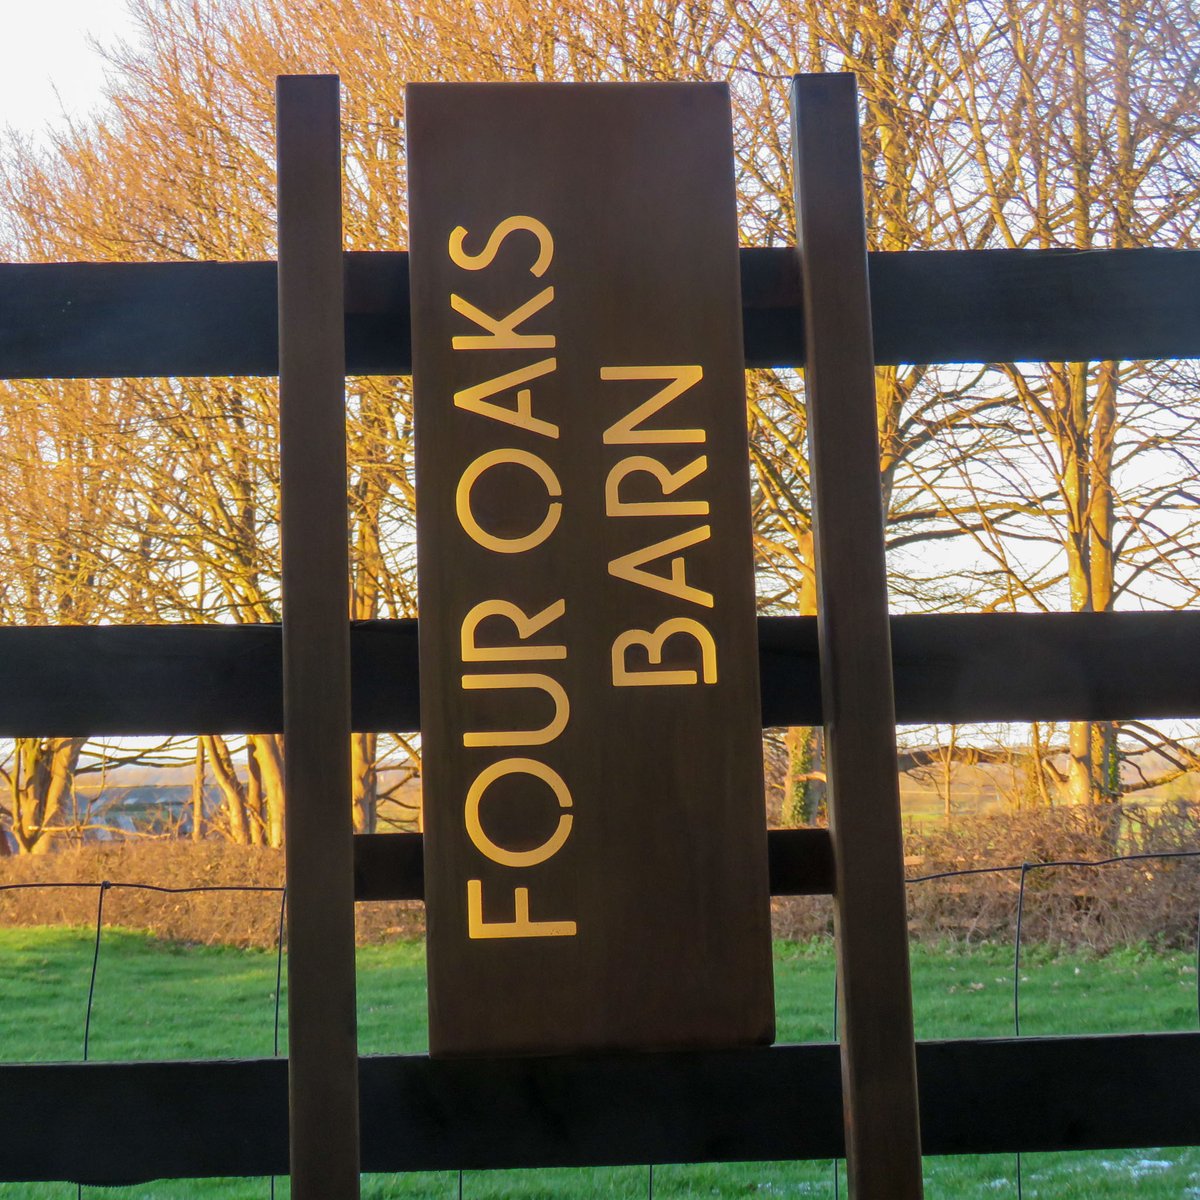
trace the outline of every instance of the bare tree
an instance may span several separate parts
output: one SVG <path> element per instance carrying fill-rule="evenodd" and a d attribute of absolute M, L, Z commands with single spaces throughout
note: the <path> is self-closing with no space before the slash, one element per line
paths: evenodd
<path fill-rule="evenodd" d="M 723 0 L 703 6 L 675 0 L 489 0 L 468 6 L 441 0 L 134 0 L 136 39 L 110 52 L 109 107 L 99 119 L 63 127 L 47 150 L 9 146 L 3 234 L 7 254 L 21 259 L 248 259 L 273 257 L 273 78 L 281 72 L 337 70 L 345 81 L 344 152 L 347 245 L 358 250 L 406 246 L 403 84 L 410 80 L 725 80 L 734 99 L 735 169 L 744 242 L 780 246 L 794 238 L 787 119 L 788 82 L 797 70 L 855 70 L 860 82 L 868 237 L 872 249 L 1193 245 L 1200 206 L 1197 134 L 1200 15 L 1188 1 L 887 0 L 829 7 L 814 0 Z M 1196 593 L 1197 380 L 1187 364 L 1100 363 L 881 368 L 876 375 L 881 468 L 894 603 L 909 610 L 1115 607 L 1189 602 Z M 0 422 L 27 430 L 3 459 L 4 620 L 275 621 L 279 602 L 277 394 L 270 380 L 12 384 L 0 389 Z M 353 619 L 415 614 L 411 397 L 407 379 L 347 380 Z M 797 372 L 753 372 L 747 389 L 760 602 L 764 611 L 814 613 L 815 597 L 803 386 Z M 243 745 L 208 739 L 204 753 L 221 790 L 228 836 L 279 844 L 284 803 L 279 738 L 254 735 Z M 1182 764 L 1188 739 L 1082 723 L 1071 728 L 1067 794 L 1078 801 L 1106 800 L 1127 786 L 1118 762 L 1139 738 L 1164 741 Z M 355 828 L 375 828 L 382 758 L 410 744 L 358 734 L 353 747 Z M 82 422 L 51 463 L 39 456 L 39 422 L 62 423 L 66 411 Z M 820 774 L 816 734 L 790 735 L 791 777 Z M 41 478 L 72 479 L 75 519 Z M 954 756 L 981 751 L 956 737 Z"/>

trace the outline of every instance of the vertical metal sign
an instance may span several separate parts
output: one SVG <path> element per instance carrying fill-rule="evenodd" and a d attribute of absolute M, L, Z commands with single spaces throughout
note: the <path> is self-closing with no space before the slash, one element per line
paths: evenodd
<path fill-rule="evenodd" d="M 746 1044 L 772 1039 L 773 1011 L 737 245 L 729 101 L 723 85 L 505 85 L 413 85 L 408 88 L 413 346 L 416 407 L 423 759 L 431 1051 L 452 1054 Z"/>

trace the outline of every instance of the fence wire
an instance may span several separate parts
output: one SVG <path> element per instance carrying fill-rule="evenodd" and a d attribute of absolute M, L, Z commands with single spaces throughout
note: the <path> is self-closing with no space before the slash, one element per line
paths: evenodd
<path fill-rule="evenodd" d="M 278 1057 L 280 1049 L 281 1001 L 284 940 L 286 913 L 286 888 L 282 886 L 258 885 L 206 885 L 176 886 L 103 880 L 98 883 L 74 881 L 43 881 L 0 884 L 0 892 L 53 888 L 92 889 L 98 891 L 93 944 L 83 1030 L 82 1061 L 89 1062 L 90 1034 L 102 940 L 105 899 L 110 890 L 121 889 L 174 895 L 208 893 L 277 893 L 280 898 L 276 945 L 275 983 L 273 1009 L 273 1057 Z M 274 1200 L 276 1193 L 276 1180 L 273 1175 L 269 1180 L 269 1198 Z M 77 1200 L 83 1200 L 83 1183 L 75 1182 Z"/>
<path fill-rule="evenodd" d="M 286 890 L 283 886 L 226 884 L 216 885 L 174 886 L 104 880 L 97 883 L 73 881 L 43 881 L 0 884 L 0 892 L 51 888 L 94 889 L 97 893 L 93 947 L 83 1028 L 82 1061 L 89 1061 L 91 1023 L 102 941 L 105 898 L 111 890 L 124 889 L 167 894 L 223 893 L 274 893 L 281 897 L 277 927 L 273 1027 L 273 1056 L 280 1056 L 281 1003 L 286 905 Z M 1020 976 L 1023 928 L 1027 890 L 1025 886 L 1032 872 L 1069 868 L 1103 868 L 1149 861 L 1200 859 L 1200 849 L 1134 853 L 1095 859 L 1058 859 L 955 869 L 907 877 L 906 886 L 913 887 L 964 877 L 1009 874 L 1018 875 L 1013 954 L 1012 1012 L 1014 1036 L 1021 1037 Z M 1200 909 L 1198 905 L 1196 932 L 1196 993 L 1197 1023 L 1200 1028 Z M 1023 1200 L 1023 1168 L 1021 1152 L 1014 1155 L 1014 1182 L 1018 1200 Z M 838 990 L 835 976 L 832 1022 L 832 1040 L 837 1041 L 839 1026 Z M 840 1159 L 832 1162 L 832 1187 L 835 1200 L 840 1197 Z M 647 1166 L 647 1198 L 654 1200 L 654 1165 Z M 456 1189 L 459 1200 L 464 1200 L 464 1172 L 456 1171 Z M 277 1181 L 273 1175 L 269 1180 L 269 1196 L 274 1200 Z M 82 1183 L 76 1183 L 77 1197 L 82 1197 Z"/>
<path fill-rule="evenodd" d="M 910 886 L 965 876 L 1019 873 L 1013 956 L 1013 1016 L 1014 1036 L 1021 1037 L 1020 1008 L 1020 969 L 1027 880 L 1033 871 L 1060 868 L 1100 868 L 1151 860 L 1200 859 L 1200 850 L 1180 850 L 1176 851 L 1146 852 L 1111 856 L 1100 859 L 1062 859 L 962 869 L 910 877 L 905 882 Z M 1022 1154 L 1018 1151 L 1014 1156 L 1014 1181 L 1018 1200 L 1023 1200 L 1023 1171 Z M 1197 979 L 1197 1019 L 1200 1026 L 1200 907 L 1198 907 L 1196 945 Z"/>

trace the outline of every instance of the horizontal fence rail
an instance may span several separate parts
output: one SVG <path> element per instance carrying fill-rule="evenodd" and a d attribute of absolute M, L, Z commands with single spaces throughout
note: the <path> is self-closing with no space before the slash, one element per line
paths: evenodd
<path fill-rule="evenodd" d="M 1200 357 L 1200 251 L 1129 249 L 1125 250 L 1012 250 L 875 252 L 869 258 L 875 360 L 878 364 L 1183 358 Z M 274 262 L 0 264 L 0 379 L 278 375 L 276 271 Z M 348 373 L 358 375 L 410 374 L 408 259 L 406 252 L 348 252 L 345 257 L 345 330 Z M 749 367 L 802 366 L 805 356 L 799 268 L 793 247 L 742 249 L 741 264 L 745 359 Z"/>
<path fill-rule="evenodd" d="M 807 1044 L 747 1050 L 643 1055 L 441 1061 L 422 1056 L 364 1057 L 360 1066 L 363 1170 L 371 1172 L 453 1169 L 829 1158 L 844 1154 L 838 1052 L 835 1044 Z M 285 1174 L 287 1167 L 287 1062 L 281 1059 L 218 1062 L 0 1065 L 0 1180 L 68 1179 L 97 1184 L 136 1183 L 150 1178 Z M 1200 1033 L 1159 1034 L 918 1042 L 923 1151 L 929 1155 L 1190 1145 L 1196 1141 L 1200 1096 Z M 1170 1087 L 1141 1087 L 1140 1080 L 1171 1080 Z"/>
<path fill-rule="evenodd" d="M 415 833 L 377 833 L 354 835 L 354 886 L 356 901 L 424 900 L 423 834 Z M 831 895 L 834 889 L 835 875 L 833 851 L 828 829 L 809 827 L 794 829 L 772 829 L 767 831 L 769 886 L 772 896 L 807 895 Z"/>
<path fill-rule="evenodd" d="M 1194 651 L 1200 643 L 1200 611 L 1090 614 L 966 614 L 893 616 L 891 624 L 897 716 L 901 723 L 1074 719 L 1085 720 L 1200 716 L 1200 680 Z M 0 736 L 64 736 L 270 732 L 282 729 L 282 643 L 279 625 L 0 627 L 0 677 L 21 683 L 0 691 Z M 420 723 L 416 620 L 353 622 L 351 633 L 352 723 L 358 731 L 412 732 Z M 816 618 L 759 617 L 758 628 L 764 726 L 821 724 Z"/>

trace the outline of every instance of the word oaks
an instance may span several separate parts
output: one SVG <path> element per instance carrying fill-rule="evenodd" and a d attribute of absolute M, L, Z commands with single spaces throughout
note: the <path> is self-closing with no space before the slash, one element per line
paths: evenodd
<path fill-rule="evenodd" d="M 413 353 L 416 415 L 422 730 L 431 1052 L 446 1055 L 749 1044 L 772 1039 L 773 1017 L 737 252 L 728 97 L 720 85 L 487 85 L 413 85 L 408 89 Z"/>

